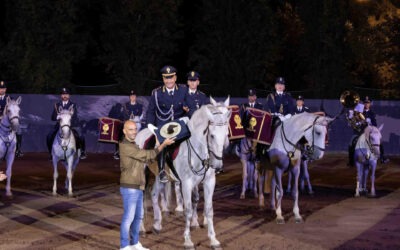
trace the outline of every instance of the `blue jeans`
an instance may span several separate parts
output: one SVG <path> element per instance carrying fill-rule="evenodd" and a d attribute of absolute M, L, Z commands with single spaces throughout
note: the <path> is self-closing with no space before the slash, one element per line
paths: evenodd
<path fill-rule="evenodd" d="M 123 201 L 123 205 L 124 211 L 120 228 L 120 247 L 123 248 L 127 246 L 137 244 L 139 240 L 139 236 L 140 224 L 143 218 L 143 191 L 138 189 L 120 187 L 120 191 L 122 196 Z"/>

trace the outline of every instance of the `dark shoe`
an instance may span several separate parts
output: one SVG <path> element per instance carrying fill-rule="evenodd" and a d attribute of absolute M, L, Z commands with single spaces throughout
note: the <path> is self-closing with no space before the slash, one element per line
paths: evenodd
<path fill-rule="evenodd" d="M 52 159 L 52 155 L 50 153 L 49 157 L 49 161 L 50 161 L 54 160 Z"/>
<path fill-rule="evenodd" d="M 161 170 L 159 174 L 159 178 L 161 183 L 166 183 L 168 182 L 168 178 L 166 173 L 165 170 Z"/>
<path fill-rule="evenodd" d="M 80 156 L 81 161 L 82 160 L 87 158 L 87 156 L 85 152 L 83 151 Z"/>
<path fill-rule="evenodd" d="M 23 152 L 19 150 L 15 152 L 15 156 L 17 157 L 21 157 L 25 154 L 21 153 Z"/>
<path fill-rule="evenodd" d="M 119 160 L 120 158 L 118 150 L 117 153 L 116 151 L 113 155 L 113 157 L 115 160 Z"/>

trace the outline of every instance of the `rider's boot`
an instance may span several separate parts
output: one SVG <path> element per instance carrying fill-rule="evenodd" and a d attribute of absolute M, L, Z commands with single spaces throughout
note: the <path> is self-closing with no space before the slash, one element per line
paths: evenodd
<path fill-rule="evenodd" d="M 16 134 L 16 149 L 15 156 L 18 157 L 22 157 L 23 155 L 22 150 L 21 152 L 22 136 L 21 134 Z"/>
<path fill-rule="evenodd" d="M 159 155 L 158 164 L 159 176 L 160 182 L 165 183 L 169 182 L 168 181 L 168 178 L 165 169 L 165 148 L 164 151 L 163 149 Z"/>

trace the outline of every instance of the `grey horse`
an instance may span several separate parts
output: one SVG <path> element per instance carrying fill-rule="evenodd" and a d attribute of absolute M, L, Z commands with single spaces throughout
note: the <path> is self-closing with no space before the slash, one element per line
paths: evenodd
<path fill-rule="evenodd" d="M 381 131 L 383 127 L 383 124 L 378 128 L 374 126 L 369 126 L 365 128 L 364 132 L 360 136 L 357 141 L 355 149 L 354 158 L 355 165 L 357 169 L 357 184 L 355 192 L 355 197 L 359 197 L 361 193 L 368 193 L 367 184 L 367 178 L 370 170 L 371 172 L 371 191 L 369 195 L 371 197 L 376 197 L 375 184 L 375 172 L 380 153 Z"/>
<path fill-rule="evenodd" d="M 52 149 L 52 161 L 54 170 L 53 177 L 53 196 L 57 195 L 57 185 L 58 171 L 57 166 L 59 161 L 63 161 L 64 167 L 65 165 L 67 171 L 67 175 L 65 183 L 65 186 L 68 191 L 68 196 L 73 197 L 72 184 L 72 180 L 76 167 L 79 162 L 79 156 L 80 152 L 77 151 L 76 146 L 76 142 L 71 126 L 71 118 L 73 114 L 73 105 L 67 110 L 62 109 L 62 107 L 58 110 L 57 119 L 59 123 L 59 128 L 56 136 L 53 142 Z"/>
<path fill-rule="evenodd" d="M 16 133 L 18 130 L 20 125 L 19 121 L 20 117 L 20 109 L 21 97 L 19 97 L 15 100 L 13 100 L 9 97 L 7 97 L 6 104 L 4 111 L 1 118 L 0 127 L 0 139 L 1 137 L 0 146 L 0 155 L 1 159 L 6 161 L 6 176 L 7 174 L 6 194 L 8 197 L 12 197 L 11 187 L 12 167 L 15 158 L 16 142 Z"/>
<path fill-rule="evenodd" d="M 281 125 L 276 129 L 275 136 L 268 152 L 271 164 L 274 168 L 274 176 L 271 182 L 271 206 L 276 210 L 276 222 L 281 225 L 285 222 L 282 214 L 281 203 L 283 195 L 282 176 L 285 171 L 290 171 L 294 178 L 294 183 L 292 191 L 292 195 L 294 199 L 293 211 L 296 223 L 301 223 L 303 220 L 300 214 L 298 203 L 298 181 L 300 172 L 301 150 L 298 145 L 299 140 L 304 136 L 310 145 L 306 150 L 309 158 L 314 160 L 322 158 L 325 150 L 325 138 L 327 131 L 327 126 L 335 119 L 308 113 L 303 113 L 292 116 L 288 119 L 283 121 Z"/>

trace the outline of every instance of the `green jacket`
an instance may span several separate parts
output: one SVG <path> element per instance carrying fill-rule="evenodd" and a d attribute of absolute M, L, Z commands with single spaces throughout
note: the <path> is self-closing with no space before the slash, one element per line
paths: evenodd
<path fill-rule="evenodd" d="M 144 190 L 145 186 L 144 164 L 152 162 L 156 157 L 159 152 L 158 149 L 148 150 L 140 149 L 134 142 L 130 142 L 124 137 L 122 141 L 119 143 L 120 159 L 120 170 L 121 168 L 120 185 L 121 187 L 137 189 Z"/>

